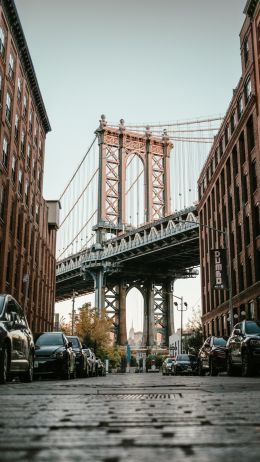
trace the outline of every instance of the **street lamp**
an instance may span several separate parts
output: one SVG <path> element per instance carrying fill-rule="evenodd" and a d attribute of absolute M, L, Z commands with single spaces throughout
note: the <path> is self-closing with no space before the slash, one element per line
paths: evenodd
<path fill-rule="evenodd" d="M 173 296 L 181 301 L 180 308 L 179 307 L 177 302 L 174 302 L 174 304 L 177 308 L 177 310 L 181 312 L 181 323 L 180 344 L 180 351 L 182 354 L 182 342 L 183 324 L 183 311 L 187 311 L 187 302 L 183 302 L 183 297 L 179 297 L 173 294 Z"/>
<path fill-rule="evenodd" d="M 74 325 L 75 309 L 75 298 L 77 294 L 78 296 L 78 292 L 76 292 L 73 288 L 72 303 L 72 335 L 74 335 Z"/>

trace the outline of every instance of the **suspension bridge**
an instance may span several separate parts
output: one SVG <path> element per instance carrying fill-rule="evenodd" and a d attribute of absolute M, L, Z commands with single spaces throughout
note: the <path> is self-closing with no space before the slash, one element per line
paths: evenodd
<path fill-rule="evenodd" d="M 222 118 L 216 117 L 164 124 L 138 125 L 126 125 L 122 118 L 119 125 L 107 124 L 106 118 L 102 115 L 95 137 L 85 155 L 69 181 L 60 198 L 61 206 L 61 220 L 57 245 L 56 301 L 72 298 L 73 289 L 80 295 L 95 292 L 95 306 L 99 313 L 104 306 L 113 322 L 116 343 L 125 344 L 127 340 L 126 329 L 126 295 L 134 287 L 138 288 L 144 300 L 143 344 L 151 346 L 159 342 L 163 347 L 174 330 L 172 298 L 174 279 L 192 277 L 198 273 L 196 268 L 199 264 L 199 230 L 196 207 L 197 193 L 197 179 L 208 154 L 214 136 L 219 129 Z"/>

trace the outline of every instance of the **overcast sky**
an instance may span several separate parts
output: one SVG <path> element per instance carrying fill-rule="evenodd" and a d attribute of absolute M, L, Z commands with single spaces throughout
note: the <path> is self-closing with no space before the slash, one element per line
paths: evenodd
<path fill-rule="evenodd" d="M 245 0 L 93 0 L 15 0 L 18 10 L 52 128 L 52 132 L 47 135 L 44 181 L 44 194 L 46 199 L 55 199 L 59 197 L 67 181 L 86 151 L 91 141 L 101 113 L 105 113 L 109 122 L 117 123 L 122 116 L 129 123 L 145 123 L 173 121 L 225 113 L 241 73 L 239 34 L 244 18 L 243 11 Z M 187 293 L 187 300 L 191 306 L 201 297 L 198 278 L 195 282 L 176 282 L 176 294 Z M 139 323 L 135 314 L 134 323 Z"/>

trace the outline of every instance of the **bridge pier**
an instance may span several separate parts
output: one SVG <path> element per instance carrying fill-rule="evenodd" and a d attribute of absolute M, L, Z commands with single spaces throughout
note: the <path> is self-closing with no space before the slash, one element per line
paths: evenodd
<path fill-rule="evenodd" d="M 126 287 L 124 283 L 125 282 L 123 282 L 119 284 L 119 324 L 118 343 L 121 345 L 126 345 L 127 343 L 127 339 L 126 318 Z"/>

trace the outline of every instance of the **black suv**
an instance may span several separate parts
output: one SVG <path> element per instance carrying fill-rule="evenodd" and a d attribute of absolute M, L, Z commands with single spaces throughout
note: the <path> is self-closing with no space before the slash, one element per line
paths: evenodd
<path fill-rule="evenodd" d="M 0 294 L 0 383 L 5 383 L 7 379 L 13 376 L 19 376 L 20 380 L 24 382 L 31 382 L 33 377 L 34 345 L 32 334 L 30 330 L 24 313 L 21 307 L 11 295 L 5 294 Z"/>
<path fill-rule="evenodd" d="M 227 343 L 227 370 L 229 375 L 233 375 L 237 370 L 241 370 L 243 376 L 248 376 L 253 375 L 260 366 L 260 321 L 246 320 L 235 325 L 231 335 Z"/>

